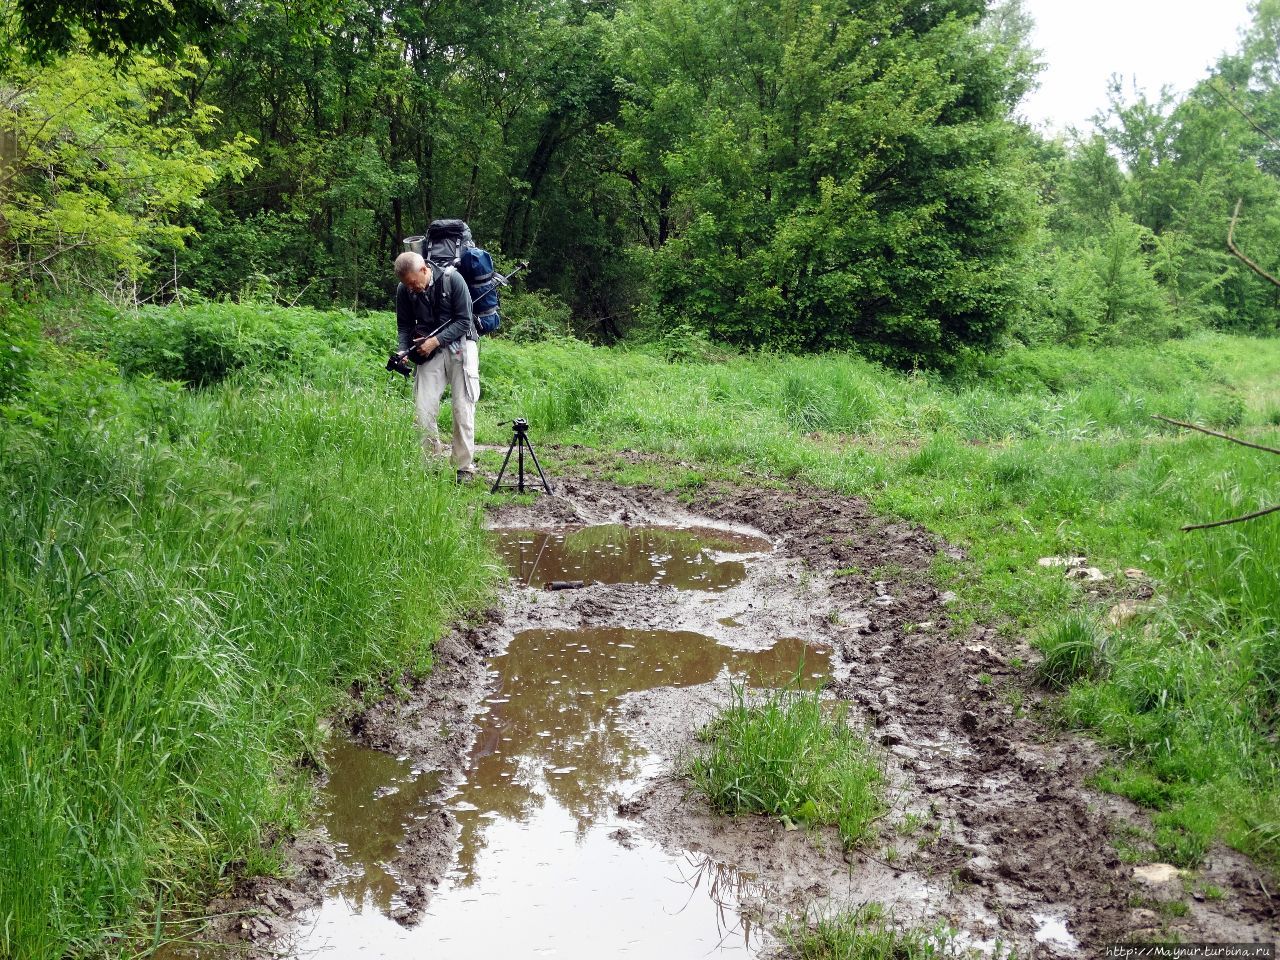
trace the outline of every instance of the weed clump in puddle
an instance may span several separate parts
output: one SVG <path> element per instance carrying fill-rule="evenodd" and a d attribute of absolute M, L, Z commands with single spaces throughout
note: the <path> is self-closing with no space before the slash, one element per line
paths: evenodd
<path fill-rule="evenodd" d="M 964 958 L 978 955 L 976 951 L 965 950 L 957 943 L 953 931 L 944 926 L 932 929 L 895 927 L 883 908 L 878 903 L 869 903 L 855 911 L 822 917 L 810 924 L 796 922 L 782 931 L 790 955 L 798 960 L 921 960 L 937 958 Z"/>
<path fill-rule="evenodd" d="M 791 825 L 836 825 L 847 849 L 871 837 L 873 824 L 887 809 L 883 794 L 885 779 L 879 757 L 866 739 L 849 726 L 846 704 L 826 704 L 818 693 L 789 688 L 767 694 L 749 693 L 745 685 L 733 684 L 731 702 L 699 734 L 709 749 L 687 766 L 688 775 L 716 809 L 729 814 L 758 813 L 781 817 Z"/>

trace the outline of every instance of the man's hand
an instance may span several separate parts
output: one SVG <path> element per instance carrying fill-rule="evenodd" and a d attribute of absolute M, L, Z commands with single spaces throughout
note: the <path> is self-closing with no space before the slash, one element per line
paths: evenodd
<path fill-rule="evenodd" d="M 438 339 L 433 336 L 428 338 L 419 338 L 413 341 L 406 355 L 418 360 L 424 360 L 439 344 Z"/>

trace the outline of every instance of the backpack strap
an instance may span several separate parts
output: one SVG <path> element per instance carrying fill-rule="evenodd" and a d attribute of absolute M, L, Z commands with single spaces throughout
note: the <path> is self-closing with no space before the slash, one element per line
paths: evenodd
<path fill-rule="evenodd" d="M 431 301 L 434 318 L 440 320 L 440 313 L 442 306 L 444 280 L 455 268 L 451 266 L 442 267 L 432 264 L 433 278 L 431 297 Z"/>

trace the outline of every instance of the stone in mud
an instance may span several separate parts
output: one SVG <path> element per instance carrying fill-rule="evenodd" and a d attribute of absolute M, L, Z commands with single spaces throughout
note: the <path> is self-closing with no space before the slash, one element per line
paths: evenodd
<path fill-rule="evenodd" d="M 878 741 L 883 745 L 888 746 L 892 746 L 906 743 L 908 736 L 903 727 L 899 724 L 895 722 L 886 725 L 878 731 L 877 736 Z"/>
<path fill-rule="evenodd" d="M 1069 570 L 1066 574 L 1067 578 L 1077 580 L 1088 582 L 1100 582 L 1107 579 L 1106 575 L 1097 567 L 1077 567 Z"/>
<path fill-rule="evenodd" d="M 993 881 L 992 875 L 996 868 L 996 863 L 991 857 L 984 855 L 978 855 L 967 861 L 959 871 L 960 878 L 967 882 L 980 885 L 986 885 Z"/>
<path fill-rule="evenodd" d="M 1133 876 L 1135 881 L 1142 886 L 1148 895 L 1158 900 L 1166 901 L 1182 899 L 1183 891 L 1179 870 L 1174 865 L 1159 863 L 1134 867 Z"/>

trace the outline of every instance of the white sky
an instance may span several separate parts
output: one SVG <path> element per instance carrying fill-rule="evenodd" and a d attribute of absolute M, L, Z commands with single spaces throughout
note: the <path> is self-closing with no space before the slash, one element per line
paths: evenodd
<path fill-rule="evenodd" d="M 1240 30 L 1249 24 L 1248 0 L 1024 0 L 1024 9 L 1037 21 L 1031 43 L 1041 51 L 1046 68 L 1040 75 L 1040 88 L 1025 99 L 1018 112 L 1047 133 L 1059 132 L 1073 124 L 1083 132 L 1090 129 L 1089 118 L 1106 105 L 1107 82 L 1112 73 L 1121 73 L 1129 90 L 1134 78 L 1153 98 L 1166 83 L 1182 94 L 1206 74 L 1221 53 L 1238 49 Z"/>

